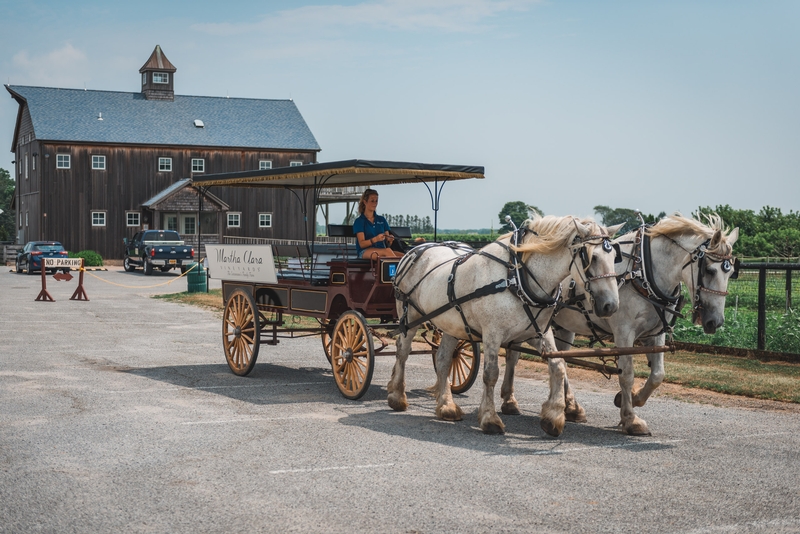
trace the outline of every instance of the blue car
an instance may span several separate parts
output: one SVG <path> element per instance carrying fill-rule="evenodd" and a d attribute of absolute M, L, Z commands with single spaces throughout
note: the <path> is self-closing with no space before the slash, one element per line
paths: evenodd
<path fill-rule="evenodd" d="M 43 258 L 68 258 L 68 253 L 64 248 L 61 243 L 54 241 L 33 241 L 27 243 L 23 249 L 18 250 L 16 261 L 16 272 L 21 274 L 24 269 L 29 274 L 33 274 L 37 271 L 41 272 Z M 62 272 L 66 272 L 70 269 L 66 268 Z M 57 269 L 49 269 L 54 273 Z"/>

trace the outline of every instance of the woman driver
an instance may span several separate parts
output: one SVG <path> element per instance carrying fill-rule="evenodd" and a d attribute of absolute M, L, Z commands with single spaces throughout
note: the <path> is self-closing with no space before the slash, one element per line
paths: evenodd
<path fill-rule="evenodd" d="M 375 213 L 378 203 L 378 192 L 372 189 L 366 189 L 360 199 L 358 208 L 360 215 L 353 224 L 353 230 L 356 237 L 358 258 L 371 259 L 377 256 L 382 257 L 399 257 L 403 255 L 390 249 L 394 237 L 389 233 L 390 228 L 385 218 Z"/>

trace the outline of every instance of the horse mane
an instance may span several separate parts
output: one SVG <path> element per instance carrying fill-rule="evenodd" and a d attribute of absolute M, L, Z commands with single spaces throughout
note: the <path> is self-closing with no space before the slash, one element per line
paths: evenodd
<path fill-rule="evenodd" d="M 716 213 L 700 215 L 708 222 L 705 223 L 695 218 L 686 218 L 679 213 L 675 213 L 660 220 L 646 230 L 649 235 L 654 236 L 662 235 L 669 238 L 674 238 L 689 235 L 699 235 L 710 240 L 718 231 L 721 236 L 718 246 L 707 251 L 723 256 L 732 254 L 732 246 L 727 242 L 727 238 L 730 233 L 730 229 L 726 227 L 722 218 Z"/>
<path fill-rule="evenodd" d="M 562 248 L 570 246 L 577 235 L 577 229 L 575 225 L 575 218 L 571 216 L 540 216 L 535 213 L 533 217 L 523 222 L 522 226 L 530 231 L 525 235 L 523 243 L 515 247 L 512 244 L 512 249 L 523 254 L 523 261 L 527 260 L 529 254 L 550 254 Z M 606 235 L 604 228 L 591 219 L 582 219 L 578 221 L 591 229 L 590 235 Z M 501 239 L 511 236 L 511 232 L 502 236 Z"/>

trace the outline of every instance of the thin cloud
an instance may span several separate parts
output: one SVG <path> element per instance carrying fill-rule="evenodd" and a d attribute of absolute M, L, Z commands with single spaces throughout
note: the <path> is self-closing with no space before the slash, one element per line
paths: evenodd
<path fill-rule="evenodd" d="M 239 35 L 244 33 L 261 32 L 267 35 L 288 32 L 312 35 L 319 32 L 338 33 L 345 27 L 359 26 L 368 28 L 401 31 L 417 31 L 434 30 L 454 33 L 484 31 L 490 27 L 492 18 L 506 12 L 527 10 L 540 0 L 510 0 L 502 1 L 480 0 L 441 0 L 433 3 L 428 0 L 385 0 L 377 2 L 367 2 L 350 6 L 337 5 L 305 6 L 297 9 L 280 11 L 266 16 L 257 22 L 237 24 L 233 23 L 212 23 L 196 24 L 191 27 L 196 31 L 219 36 Z"/>
<path fill-rule="evenodd" d="M 35 56 L 30 55 L 27 50 L 23 50 L 14 55 L 12 59 L 12 64 L 18 72 L 19 77 L 30 84 L 39 85 L 79 85 L 87 81 L 86 76 L 89 71 L 89 62 L 85 53 L 68 42 L 61 47 L 41 55 Z"/>

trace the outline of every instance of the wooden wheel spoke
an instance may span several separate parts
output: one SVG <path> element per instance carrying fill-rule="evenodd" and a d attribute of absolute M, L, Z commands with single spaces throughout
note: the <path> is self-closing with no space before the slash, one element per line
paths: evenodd
<path fill-rule="evenodd" d="M 227 362 L 234 373 L 243 376 L 248 374 L 252 369 L 258 356 L 259 344 L 259 314 L 251 295 L 238 288 L 230 297 L 226 305 L 223 317 L 223 343 Z"/>

